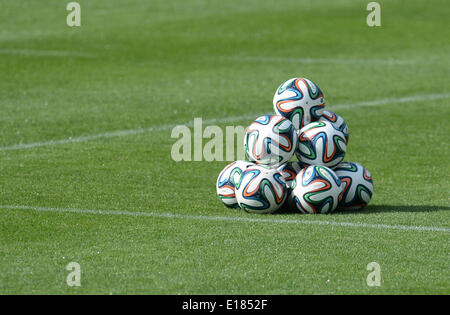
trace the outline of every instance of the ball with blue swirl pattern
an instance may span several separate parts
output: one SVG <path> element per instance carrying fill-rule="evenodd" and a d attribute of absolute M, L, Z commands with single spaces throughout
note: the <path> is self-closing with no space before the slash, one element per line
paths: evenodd
<path fill-rule="evenodd" d="M 313 82 L 305 78 L 292 78 L 281 84 L 275 93 L 273 100 L 274 109 L 277 114 L 287 118 L 292 121 L 296 129 L 300 129 L 311 122 L 316 121 L 321 117 L 325 103 L 323 94 L 320 88 Z"/>
<path fill-rule="evenodd" d="M 238 202 L 237 202 L 235 194 L 235 190 L 236 186 L 240 181 L 242 173 L 249 167 L 256 164 L 246 161 L 239 160 L 231 163 L 226 166 L 220 173 L 217 179 L 216 184 L 216 188 L 217 194 L 220 199 L 227 207 L 234 208 L 239 208 Z"/>
<path fill-rule="evenodd" d="M 329 122 L 323 121 L 319 121 L 308 124 L 298 132 L 299 138 L 296 154 L 297 158 L 304 166 L 311 165 L 319 165 L 333 168 L 339 165 L 343 160 L 345 156 L 347 146 L 347 142 L 343 132 L 335 128 L 335 126 Z"/>
<path fill-rule="evenodd" d="M 342 162 L 335 170 L 336 174 L 339 178 L 343 186 L 343 194 L 341 202 L 339 204 L 339 209 L 360 209 L 365 207 L 371 200 L 374 190 L 372 177 L 369 171 L 360 164 L 353 162 Z"/>
<path fill-rule="evenodd" d="M 294 206 L 301 212 L 307 214 L 325 214 L 330 213 L 336 209 L 342 196 L 342 183 L 332 169 L 322 166 L 312 165 L 302 170 L 296 177 L 293 183 L 292 197 Z"/>
<path fill-rule="evenodd" d="M 278 166 L 278 170 L 281 174 L 283 178 L 286 183 L 286 185 L 289 189 L 292 185 L 293 181 L 298 173 L 301 171 L 302 167 L 299 161 L 292 161 L 292 162 L 288 162 L 283 164 L 279 167 Z"/>
<path fill-rule="evenodd" d="M 243 173 L 240 181 L 236 186 L 236 198 L 240 207 L 247 212 L 252 213 L 257 213 L 261 214 L 266 213 L 272 213 L 279 209 L 286 199 L 287 193 L 287 187 L 279 171 L 275 168 L 270 168 L 256 165 L 247 168 Z"/>
<path fill-rule="evenodd" d="M 293 205 L 292 191 L 292 187 L 294 180 L 298 173 L 302 170 L 302 166 L 300 162 L 296 161 L 291 161 L 293 162 L 289 162 L 282 164 L 279 168 L 278 166 L 278 170 L 281 174 L 286 184 L 287 188 L 287 195 L 286 200 L 283 206 L 286 210 L 290 210 L 296 208 Z"/>
<path fill-rule="evenodd" d="M 244 146 L 246 155 L 249 160 L 258 164 L 260 164 L 275 167 L 288 161 L 292 158 L 296 148 L 298 139 L 295 128 L 290 120 L 278 115 L 266 115 L 258 118 L 251 124 L 244 138 Z"/>
<path fill-rule="evenodd" d="M 349 133 L 349 131 L 348 126 L 344 119 L 339 115 L 333 112 L 328 110 L 324 110 L 321 117 L 320 116 L 319 121 L 327 121 L 333 124 L 336 129 L 339 130 L 343 132 L 346 139 L 348 145 Z"/>

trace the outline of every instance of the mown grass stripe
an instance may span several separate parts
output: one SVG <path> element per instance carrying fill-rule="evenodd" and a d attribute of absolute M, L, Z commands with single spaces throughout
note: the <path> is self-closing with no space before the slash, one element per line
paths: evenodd
<path fill-rule="evenodd" d="M 392 59 L 379 59 L 369 58 L 365 59 L 359 58 L 307 58 L 286 57 L 254 56 L 222 56 L 226 60 L 231 60 L 239 62 L 281 62 L 309 64 L 332 64 L 355 65 L 366 65 L 364 64 L 373 65 L 405 65 L 422 64 L 430 61 L 428 60 L 422 60 Z"/>
<path fill-rule="evenodd" d="M 92 58 L 96 56 L 90 53 L 75 51 L 51 50 L 47 50 L 25 49 L 14 49 L 0 48 L 0 55 L 19 55 L 23 56 L 44 57 L 77 57 Z"/>

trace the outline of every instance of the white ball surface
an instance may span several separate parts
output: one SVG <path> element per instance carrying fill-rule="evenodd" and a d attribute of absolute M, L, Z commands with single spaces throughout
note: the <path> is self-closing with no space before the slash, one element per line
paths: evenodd
<path fill-rule="evenodd" d="M 342 131 L 346 139 L 348 145 L 349 132 L 349 129 L 347 124 L 343 118 L 339 115 L 334 112 L 328 110 L 324 110 L 321 117 L 320 117 L 319 121 L 326 121 L 331 123 L 337 130 Z"/>
<path fill-rule="evenodd" d="M 279 168 L 278 166 L 278 170 L 281 174 L 289 189 L 292 185 L 293 181 L 298 173 L 301 171 L 302 167 L 300 163 L 301 162 L 294 161 L 293 162 L 289 162 L 282 164 Z"/>
<path fill-rule="evenodd" d="M 303 213 L 311 214 L 326 213 L 330 213 L 337 208 L 342 192 L 342 186 L 340 181 L 336 174 L 330 169 L 326 167 L 313 165 L 303 169 L 296 177 L 293 184 L 293 188 L 292 193 L 293 203 L 297 209 Z"/>
<path fill-rule="evenodd" d="M 272 213 L 280 208 L 287 196 L 287 188 L 281 174 L 274 168 L 268 168 L 256 165 L 248 168 L 242 174 L 240 183 L 236 187 L 236 198 L 240 207 L 247 212 L 254 213 Z"/>
<path fill-rule="evenodd" d="M 291 121 L 279 115 L 266 115 L 258 118 L 251 124 L 244 138 L 244 146 L 246 154 L 249 160 L 258 164 L 266 165 L 275 167 L 288 161 L 291 159 L 297 146 L 297 140 L 298 142 L 296 131 Z"/>
<path fill-rule="evenodd" d="M 313 82 L 305 78 L 292 78 L 281 84 L 275 93 L 273 100 L 274 112 L 292 121 L 296 129 L 300 129 L 304 126 L 319 119 L 322 114 L 325 103 L 324 96 L 320 88 Z"/>
<path fill-rule="evenodd" d="M 247 161 L 240 160 L 228 164 L 220 173 L 217 179 L 216 184 L 216 188 L 217 194 L 220 199 L 227 207 L 234 208 L 239 208 L 238 203 L 236 199 L 235 192 L 236 184 L 240 182 L 241 176 L 244 171 L 249 167 L 255 164 Z"/>
<path fill-rule="evenodd" d="M 304 165 L 319 165 L 334 168 L 342 162 L 345 156 L 347 145 L 346 139 L 344 133 L 334 127 L 331 123 L 324 121 L 319 121 L 308 124 L 299 131 L 299 139 L 296 154 L 299 161 Z"/>
<path fill-rule="evenodd" d="M 360 164 L 353 162 L 342 162 L 335 170 L 336 174 L 339 178 L 343 186 L 343 197 L 339 204 L 339 209 L 358 209 L 366 207 L 371 200 L 374 190 L 372 177 L 369 171 Z"/>

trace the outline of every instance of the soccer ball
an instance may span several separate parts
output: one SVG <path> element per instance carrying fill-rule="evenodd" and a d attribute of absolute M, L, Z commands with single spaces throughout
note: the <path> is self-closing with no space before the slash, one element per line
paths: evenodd
<path fill-rule="evenodd" d="M 310 214 L 329 213 L 335 210 L 342 195 L 342 185 L 336 174 L 329 168 L 322 166 L 312 165 L 302 170 L 295 178 L 293 184 L 292 196 L 295 207 L 303 213 Z"/>
<path fill-rule="evenodd" d="M 295 128 L 290 120 L 278 115 L 266 115 L 258 118 L 251 124 L 244 138 L 244 145 L 246 154 L 249 160 L 261 164 L 271 166 L 277 166 L 290 160 L 294 153 L 297 145 L 297 137 Z"/>
<path fill-rule="evenodd" d="M 296 176 L 301 170 L 302 168 L 300 163 L 298 162 L 288 162 L 281 165 L 278 169 L 278 170 L 281 174 L 283 178 L 286 183 L 286 185 L 289 189 L 292 185 L 292 183 Z"/>
<path fill-rule="evenodd" d="M 281 84 L 275 93 L 273 100 L 274 109 L 277 114 L 285 117 L 292 121 L 296 129 L 300 129 L 311 122 L 318 120 L 322 114 L 323 109 L 325 105 L 322 91 L 315 83 L 305 78 L 293 78 Z"/>
<path fill-rule="evenodd" d="M 338 130 L 343 132 L 348 145 L 349 132 L 348 127 L 346 123 L 342 117 L 335 113 L 327 110 L 324 110 L 322 115 L 319 120 L 320 121 L 327 121 L 333 124 L 334 127 Z"/>
<path fill-rule="evenodd" d="M 373 194 L 373 181 L 370 172 L 361 165 L 354 162 L 342 162 L 335 170 L 336 174 L 340 179 L 343 186 L 343 196 L 341 201 L 339 204 L 339 208 L 346 209 L 359 209 L 365 207 L 369 202 Z"/>
<path fill-rule="evenodd" d="M 279 209 L 286 199 L 287 193 L 287 188 L 281 174 L 274 168 L 268 168 L 256 165 L 248 168 L 244 171 L 241 177 L 240 183 L 236 185 L 236 198 L 240 207 L 247 212 L 254 213 L 271 213 Z"/>
<path fill-rule="evenodd" d="M 334 127 L 334 125 L 328 122 L 319 121 L 308 124 L 299 131 L 299 139 L 296 154 L 299 161 L 304 165 L 320 165 L 332 168 L 336 167 L 345 157 L 347 143 L 344 133 Z"/>
<path fill-rule="evenodd" d="M 294 180 L 296 176 L 302 169 L 301 163 L 296 161 L 294 162 L 289 162 L 285 163 L 278 168 L 278 170 L 281 174 L 286 184 L 287 188 L 287 195 L 286 200 L 284 206 L 287 209 L 292 209 L 296 207 L 294 205 L 293 207 L 292 189 L 292 185 Z"/>
<path fill-rule="evenodd" d="M 242 173 L 249 167 L 255 165 L 249 161 L 236 161 L 229 164 L 221 171 L 218 177 L 216 184 L 216 188 L 217 194 L 222 202 L 228 207 L 233 208 L 239 208 L 236 198 L 235 193 L 235 188 L 237 183 L 239 183 Z"/>

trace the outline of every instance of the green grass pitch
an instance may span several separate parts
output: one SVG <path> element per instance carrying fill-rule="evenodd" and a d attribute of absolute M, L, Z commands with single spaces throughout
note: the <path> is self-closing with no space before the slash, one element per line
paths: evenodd
<path fill-rule="evenodd" d="M 81 0 L 81 27 L 66 26 L 66 1 L 0 0 L 0 294 L 134 294 L 450 294 L 449 236 L 450 146 L 449 26 L 450 4 L 444 0 L 399 0 L 381 1 L 381 27 L 368 27 L 366 21 L 368 0 L 281 1 L 131 0 L 125 1 Z M 250 125 L 252 115 L 271 112 L 273 93 L 281 82 L 300 75 L 316 82 L 325 93 L 327 107 L 343 116 L 350 127 L 350 139 L 346 159 L 366 165 L 374 177 L 375 195 L 366 210 L 313 216 L 288 213 L 259 216 L 225 208 L 214 193 L 217 175 L 227 162 L 176 162 L 171 159 L 171 125 L 192 123 L 194 117 L 219 120 L 217 125 Z M 81 267 L 81 287 L 71 287 L 66 284 L 68 262 L 78 262 Z M 373 288 L 366 283 L 369 262 L 377 262 L 381 268 L 381 285 Z M 119 131 L 142 129 L 133 133 L 94 137 L 90 136 Z M 233 123 L 219 121 L 230 116 L 243 116 Z M 87 210 L 108 210 L 101 213 Z"/>

